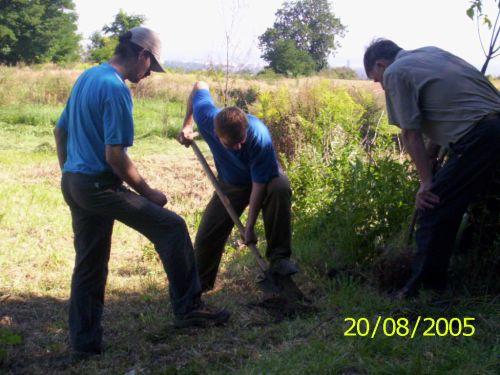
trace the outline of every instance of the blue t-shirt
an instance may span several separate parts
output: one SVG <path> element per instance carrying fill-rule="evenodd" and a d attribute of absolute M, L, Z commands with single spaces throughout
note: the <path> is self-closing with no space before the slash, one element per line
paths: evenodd
<path fill-rule="evenodd" d="M 227 183 L 240 186 L 248 185 L 253 182 L 266 184 L 274 177 L 279 176 L 279 167 L 269 131 L 265 125 L 257 118 L 251 115 L 247 115 L 248 124 L 246 141 L 240 150 L 226 149 L 215 133 L 214 120 L 220 109 L 216 107 L 209 91 L 205 89 L 196 91 L 193 96 L 193 113 L 194 119 L 198 126 L 198 130 L 209 146 L 214 158 L 216 168 L 220 179 Z"/>
<path fill-rule="evenodd" d="M 63 172 L 70 172 L 94 175 L 112 170 L 105 158 L 105 145 L 121 145 L 125 147 L 132 146 L 134 129 L 132 112 L 133 106 L 130 91 L 116 69 L 106 63 L 87 70 L 80 75 L 73 88 L 64 110 L 56 126 L 65 130 L 68 136 L 67 141 L 67 159 L 63 167 Z"/>

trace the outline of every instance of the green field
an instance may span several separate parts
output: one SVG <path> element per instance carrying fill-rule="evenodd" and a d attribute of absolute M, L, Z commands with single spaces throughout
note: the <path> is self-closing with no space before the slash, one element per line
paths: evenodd
<path fill-rule="evenodd" d="M 42 72 L 1 68 L 6 78 L 0 78 L 0 263 L 0 373 L 76 373 L 151 374 L 243 373 L 248 374 L 496 374 L 499 370 L 499 297 L 486 293 L 474 293 L 461 286 L 441 296 L 424 293 L 416 300 L 401 302 L 390 300 L 387 292 L 377 287 L 370 273 L 370 263 L 379 246 L 395 247 L 411 213 L 411 201 L 398 205 L 406 196 L 396 197 L 394 184 L 407 184 L 410 194 L 415 185 L 413 180 L 403 180 L 397 174 L 384 181 L 377 174 L 380 170 L 402 171 L 406 160 L 396 153 L 383 164 L 393 146 L 387 144 L 370 171 L 373 183 L 388 184 L 377 196 L 388 201 L 377 217 L 352 216 L 363 210 L 380 207 L 361 198 L 363 205 L 348 204 L 347 198 L 355 199 L 368 185 L 355 185 L 354 181 L 365 172 L 360 166 L 359 175 L 349 173 L 358 167 L 355 148 L 343 159 L 332 159 L 343 174 L 324 175 L 332 181 L 350 177 L 325 191 L 308 187 L 303 173 L 312 173 L 310 181 L 316 181 L 312 172 L 303 172 L 306 161 L 287 164 L 294 184 L 295 253 L 303 271 L 295 280 L 311 298 L 318 311 L 283 318 L 250 304 L 260 298 L 254 283 L 257 269 L 248 251 L 239 248 L 234 232 L 227 247 L 216 288 L 205 297 L 209 303 L 228 306 L 233 315 L 227 326 L 210 329 L 174 330 L 165 274 L 152 246 L 144 237 L 119 223 L 115 225 L 103 323 L 106 353 L 101 358 L 65 368 L 60 359 L 68 354 L 67 323 L 68 295 L 74 256 L 70 216 L 59 189 L 60 173 L 56 158 L 52 130 L 76 73 L 63 71 Z M 173 138 L 182 122 L 187 83 L 199 76 L 172 75 L 146 83 L 155 95 L 141 97 L 139 87 L 135 92 L 136 143 L 129 153 L 151 185 L 164 191 L 169 198 L 168 207 L 185 218 L 193 237 L 202 211 L 212 192 L 191 150 L 182 147 Z M 448 335 L 423 337 L 424 326 L 412 337 L 384 336 L 380 330 L 374 337 L 344 336 L 349 324 L 345 318 L 366 318 L 373 328 L 378 317 L 408 318 L 414 326 L 419 317 L 474 318 L 475 334 L 469 337 Z M 351 262 L 365 264 L 331 279 L 325 274 L 329 267 Z M 332 121 L 348 121 L 355 108 L 353 103 L 347 110 L 333 106 L 331 110 L 337 115 Z M 288 80 L 282 83 L 292 92 L 315 82 Z M 332 211 L 321 211 L 327 193 L 332 198 Z M 279 87 L 281 82 L 262 82 L 263 91 Z M 322 114 L 316 116 L 318 126 L 329 121 Z M 260 83 L 241 79 L 242 88 Z M 323 216 L 321 225 L 310 220 Z M 358 86 L 370 89 L 370 83 L 362 82 Z M 303 141 L 314 143 L 315 134 Z M 303 119 L 296 123 L 309 129 Z M 387 129 L 387 140 L 393 134 Z M 343 93 L 333 99 L 341 100 Z M 202 148 L 208 156 L 206 144 Z"/>

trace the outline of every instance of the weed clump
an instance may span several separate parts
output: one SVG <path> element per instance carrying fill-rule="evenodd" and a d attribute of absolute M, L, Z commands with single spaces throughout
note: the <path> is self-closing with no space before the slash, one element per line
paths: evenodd
<path fill-rule="evenodd" d="M 295 214 L 294 223 L 295 253 L 302 261 L 322 270 L 334 267 L 368 268 L 373 266 L 381 256 L 379 249 L 395 242 L 412 212 L 413 196 L 417 182 L 409 162 L 401 153 L 400 149 L 393 139 L 394 131 L 389 125 L 381 106 L 373 95 L 361 91 L 351 92 L 345 88 L 333 85 L 328 80 L 302 87 L 295 95 L 284 87 L 277 91 L 261 93 L 253 109 L 270 128 L 291 182 L 294 193 L 293 207 Z"/>

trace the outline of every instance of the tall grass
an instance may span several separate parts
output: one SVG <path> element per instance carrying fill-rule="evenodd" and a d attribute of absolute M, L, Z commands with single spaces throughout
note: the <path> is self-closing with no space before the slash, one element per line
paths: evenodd
<path fill-rule="evenodd" d="M 416 182 L 415 176 L 407 159 L 400 150 L 395 132 L 388 124 L 379 100 L 372 93 L 335 86 L 330 81 L 323 81 L 303 87 L 295 95 L 285 88 L 275 92 L 261 93 L 253 109 L 270 127 L 292 183 L 294 194 L 295 230 L 296 254 L 304 261 L 322 269 L 335 265 L 368 267 L 374 263 L 382 250 L 396 241 L 411 213 Z"/>
<path fill-rule="evenodd" d="M 36 66 L 14 67 L 0 66 L 0 106 L 12 104 L 64 104 L 76 79 L 88 65 L 77 65 L 67 68 L 52 66 Z M 164 101 L 185 102 L 194 82 L 201 80 L 207 81 L 214 93 L 221 96 L 225 86 L 226 77 L 215 72 L 175 73 L 169 71 L 163 74 L 154 74 L 136 85 L 130 85 L 136 99 L 156 99 Z M 268 81 L 263 81 L 251 76 L 233 75 L 228 76 L 228 90 L 246 90 L 251 87 L 257 88 L 261 91 L 273 91 L 281 87 L 286 87 L 290 90 L 296 92 L 299 88 L 324 79 L 317 77 L 310 77 L 297 79 L 287 78 L 279 78 Z M 358 87 L 373 89 L 374 85 L 368 81 L 347 81 L 330 79 L 330 81 L 346 87 Z"/>

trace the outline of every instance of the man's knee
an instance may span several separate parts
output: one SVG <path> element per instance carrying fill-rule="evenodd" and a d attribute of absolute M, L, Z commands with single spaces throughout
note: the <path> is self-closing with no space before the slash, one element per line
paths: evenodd
<path fill-rule="evenodd" d="M 169 227 L 173 229 L 181 230 L 186 232 L 188 231 L 186 222 L 185 221 L 181 216 L 171 211 L 167 211 L 167 212 L 162 222 L 163 225 Z"/>
<path fill-rule="evenodd" d="M 273 178 L 269 183 L 267 189 L 267 193 L 270 195 L 285 195 L 290 196 L 291 194 L 291 188 L 289 180 L 286 175 L 280 175 L 280 176 Z"/>

